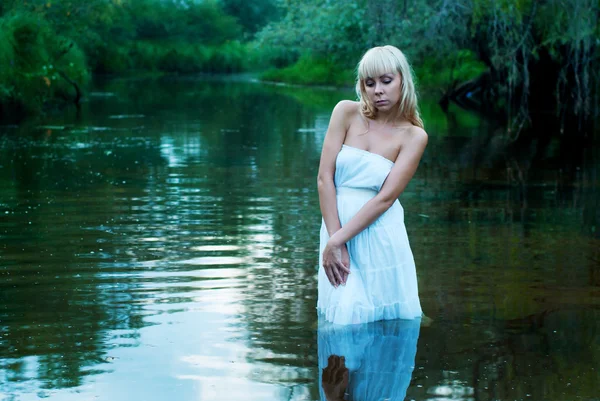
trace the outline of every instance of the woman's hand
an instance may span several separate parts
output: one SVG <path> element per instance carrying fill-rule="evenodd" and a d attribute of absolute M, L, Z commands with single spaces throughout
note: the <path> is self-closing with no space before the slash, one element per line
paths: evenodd
<path fill-rule="evenodd" d="M 322 370 L 322 387 L 327 401 L 343 401 L 346 388 L 348 387 L 349 379 L 349 371 L 345 364 L 345 359 L 343 356 L 331 355 L 328 359 L 328 366 Z"/>
<path fill-rule="evenodd" d="M 350 260 L 348 251 L 345 243 L 339 244 L 334 241 L 332 236 L 328 242 L 323 252 L 323 266 L 326 274 L 331 284 L 336 288 L 341 284 L 345 284 L 348 276 L 350 273 Z"/>
<path fill-rule="evenodd" d="M 348 269 L 343 271 L 342 272 L 342 284 L 345 285 L 347 281 L 348 275 L 350 272 L 350 259 L 348 250 L 346 244 L 341 245 L 342 251 L 342 264 Z"/>

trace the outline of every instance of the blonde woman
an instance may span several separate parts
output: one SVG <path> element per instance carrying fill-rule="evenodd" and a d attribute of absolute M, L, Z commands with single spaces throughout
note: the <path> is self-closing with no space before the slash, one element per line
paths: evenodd
<path fill-rule="evenodd" d="M 358 64 L 356 89 L 359 101 L 342 101 L 334 108 L 324 141 L 318 176 L 318 190 L 323 222 L 320 234 L 320 261 L 318 281 L 318 311 L 326 320 L 335 324 L 355 324 L 381 320 L 419 318 L 422 314 L 419 298 L 415 266 L 404 224 L 404 213 L 398 199 L 415 173 L 428 141 L 418 110 L 416 93 L 410 67 L 403 53 L 393 45 L 369 49 Z"/>

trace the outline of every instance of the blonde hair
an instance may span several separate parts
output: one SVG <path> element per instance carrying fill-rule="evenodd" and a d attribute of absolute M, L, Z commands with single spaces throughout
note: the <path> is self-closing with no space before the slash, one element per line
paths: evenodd
<path fill-rule="evenodd" d="M 356 92 L 360 102 L 361 112 L 367 119 L 374 119 L 377 114 L 377 108 L 370 102 L 366 93 L 365 82 L 366 79 L 380 76 L 387 73 L 399 73 L 401 81 L 400 89 L 401 93 L 400 100 L 397 105 L 396 116 L 401 117 L 407 120 L 412 124 L 421 128 L 424 128 L 418 108 L 417 95 L 414 84 L 412 70 L 404 54 L 398 48 L 389 45 L 385 46 L 371 48 L 364 54 L 357 67 L 357 71 Z"/>

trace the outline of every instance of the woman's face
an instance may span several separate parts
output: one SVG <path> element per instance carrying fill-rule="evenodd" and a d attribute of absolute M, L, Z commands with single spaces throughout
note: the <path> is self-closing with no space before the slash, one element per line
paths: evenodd
<path fill-rule="evenodd" d="M 377 77 L 369 77 L 364 80 L 365 91 L 372 105 L 376 107 L 378 111 L 385 112 L 389 111 L 400 101 L 401 87 L 401 78 L 399 73 L 395 72 L 396 73 L 387 73 Z"/>

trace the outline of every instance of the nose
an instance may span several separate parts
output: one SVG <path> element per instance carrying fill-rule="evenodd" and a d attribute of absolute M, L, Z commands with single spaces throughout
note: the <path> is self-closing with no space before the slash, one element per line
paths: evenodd
<path fill-rule="evenodd" d="M 383 84 L 379 82 L 376 82 L 375 89 L 375 93 L 378 94 L 379 94 L 383 93 Z"/>

